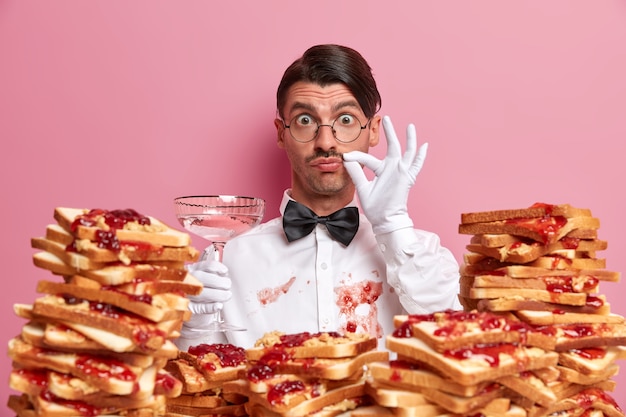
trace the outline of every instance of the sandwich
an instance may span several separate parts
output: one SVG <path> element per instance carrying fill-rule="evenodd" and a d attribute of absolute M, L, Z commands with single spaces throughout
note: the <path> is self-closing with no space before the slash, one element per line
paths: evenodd
<path fill-rule="evenodd" d="M 388 352 L 376 351 L 377 339 L 367 334 L 328 332 L 287 334 L 277 331 L 266 334 L 256 342 L 255 346 L 246 350 L 247 365 L 245 371 L 240 374 L 240 378 L 223 384 L 224 392 L 237 394 L 247 397 L 245 407 L 248 414 L 258 416 L 279 416 L 299 417 L 313 414 L 327 416 L 333 416 L 369 403 L 365 391 L 366 368 L 369 363 L 388 359 Z"/>
<path fill-rule="evenodd" d="M 458 233 L 472 235 L 460 271 L 460 300 L 466 310 L 474 310 L 513 317 L 533 328 L 552 335 L 554 344 L 549 353 L 558 355 L 557 363 L 548 367 L 557 372 L 558 378 L 542 378 L 534 371 L 496 378 L 505 396 L 526 410 L 528 416 L 560 415 L 623 415 L 608 393 L 616 387 L 611 379 L 618 371 L 617 360 L 623 358 L 626 330 L 624 317 L 611 312 L 610 305 L 599 287 L 605 283 L 619 283 L 620 273 L 605 270 L 605 260 L 598 257 L 598 253 L 608 247 L 607 242 L 598 238 L 599 220 L 593 217 L 590 210 L 577 208 L 567 204 L 557 205 L 538 203 L 527 208 L 507 210 L 497 210 L 462 214 Z"/>

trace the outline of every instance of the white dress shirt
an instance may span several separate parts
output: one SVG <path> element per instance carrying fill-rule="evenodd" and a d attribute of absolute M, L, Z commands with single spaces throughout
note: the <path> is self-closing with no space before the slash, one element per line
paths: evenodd
<path fill-rule="evenodd" d="M 246 348 L 251 347 L 264 333 L 277 330 L 287 333 L 335 331 L 344 332 L 349 331 L 366 332 L 379 338 L 379 347 L 384 349 L 384 336 L 393 333 L 393 316 L 400 314 L 423 314 L 445 309 L 461 309 L 458 299 L 459 266 L 451 252 L 442 246 L 436 233 L 406 228 L 376 238 L 367 219 L 361 213 L 359 230 L 350 245 L 346 247 L 331 238 L 325 226 L 318 224 L 310 235 L 289 244 L 282 229 L 282 216 L 268 221 L 228 242 L 224 250 L 223 263 L 228 267 L 231 280 L 233 297 L 224 304 L 223 315 L 226 322 L 243 327 L 248 330 L 227 333 L 228 342 Z M 282 214 L 290 197 L 287 189 L 280 207 Z"/>

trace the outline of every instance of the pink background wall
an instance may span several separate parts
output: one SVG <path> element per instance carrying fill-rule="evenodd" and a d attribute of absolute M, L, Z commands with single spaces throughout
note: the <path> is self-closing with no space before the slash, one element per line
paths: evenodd
<path fill-rule="evenodd" d="M 373 67 L 383 98 L 382 114 L 389 114 L 402 134 L 407 123 L 415 122 L 420 137 L 430 142 L 429 156 L 411 196 L 410 209 L 417 226 L 437 232 L 460 260 L 470 236 L 456 234 L 461 212 L 524 207 L 537 201 L 590 208 L 601 221 L 600 237 L 609 242 L 607 269 L 626 272 L 624 221 L 626 165 L 624 161 L 626 119 L 626 3 L 620 0 L 486 1 L 243 1 L 71 1 L 0 0 L 0 134 L 3 146 L 0 167 L 2 185 L 1 246 L 4 288 L 0 292 L 1 340 L 8 341 L 25 323 L 12 312 L 12 304 L 33 302 L 37 280 L 52 278 L 32 265 L 30 238 L 42 235 L 55 206 L 134 208 L 175 225 L 171 200 L 178 195 L 201 193 L 230 193 L 260 196 L 268 200 L 268 217 L 275 217 L 282 190 L 289 185 L 287 164 L 276 146 L 273 126 L 275 89 L 285 67 L 308 47 L 318 43 L 343 43 L 361 51 Z M 625 283 L 603 285 L 615 312 L 626 316 Z M 10 360 L 0 360 L 0 404 L 7 401 Z M 622 372 L 614 398 L 626 407 L 626 373 Z M 384 143 L 374 152 L 383 156 Z"/>

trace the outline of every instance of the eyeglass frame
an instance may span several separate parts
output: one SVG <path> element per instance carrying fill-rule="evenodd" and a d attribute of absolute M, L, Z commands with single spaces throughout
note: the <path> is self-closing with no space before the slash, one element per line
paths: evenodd
<path fill-rule="evenodd" d="M 298 139 L 294 137 L 292 133 L 290 128 L 292 123 L 288 125 L 286 124 L 284 119 L 277 113 L 277 117 L 282 123 L 284 128 L 289 130 L 290 135 L 293 140 L 299 143 L 308 143 L 314 141 L 318 137 L 319 133 L 319 128 L 323 126 L 327 126 L 331 128 L 333 136 L 337 142 L 346 144 L 347 143 L 351 143 L 357 140 L 360 136 L 363 130 L 365 130 L 371 122 L 372 118 L 368 118 L 365 125 L 361 125 L 360 119 L 357 116 L 350 113 L 344 113 L 349 114 L 355 118 L 358 121 L 360 129 L 359 133 L 356 135 L 354 139 L 347 141 L 341 140 L 336 136 L 336 132 L 334 128 L 334 125 L 340 117 L 341 117 L 345 114 L 341 114 L 333 120 L 332 124 L 320 124 L 315 118 L 311 116 L 313 120 L 315 120 L 317 127 L 315 133 L 311 139 L 304 141 Z M 296 119 L 299 115 L 295 115 L 291 120 L 291 122 Z"/>

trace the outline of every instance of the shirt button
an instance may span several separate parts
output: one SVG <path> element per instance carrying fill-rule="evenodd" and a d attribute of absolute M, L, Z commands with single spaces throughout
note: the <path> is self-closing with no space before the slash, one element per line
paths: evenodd
<path fill-rule="evenodd" d="M 324 318 L 323 321 L 323 322 L 326 326 L 327 324 L 328 326 L 329 320 L 328 318 Z"/>
<path fill-rule="evenodd" d="M 387 251 L 385 250 L 387 249 L 385 244 L 380 244 L 379 246 L 381 251 L 383 252 Z"/>
<path fill-rule="evenodd" d="M 326 270 L 328 266 L 326 266 L 328 265 L 324 262 L 320 264 L 321 269 Z"/>

